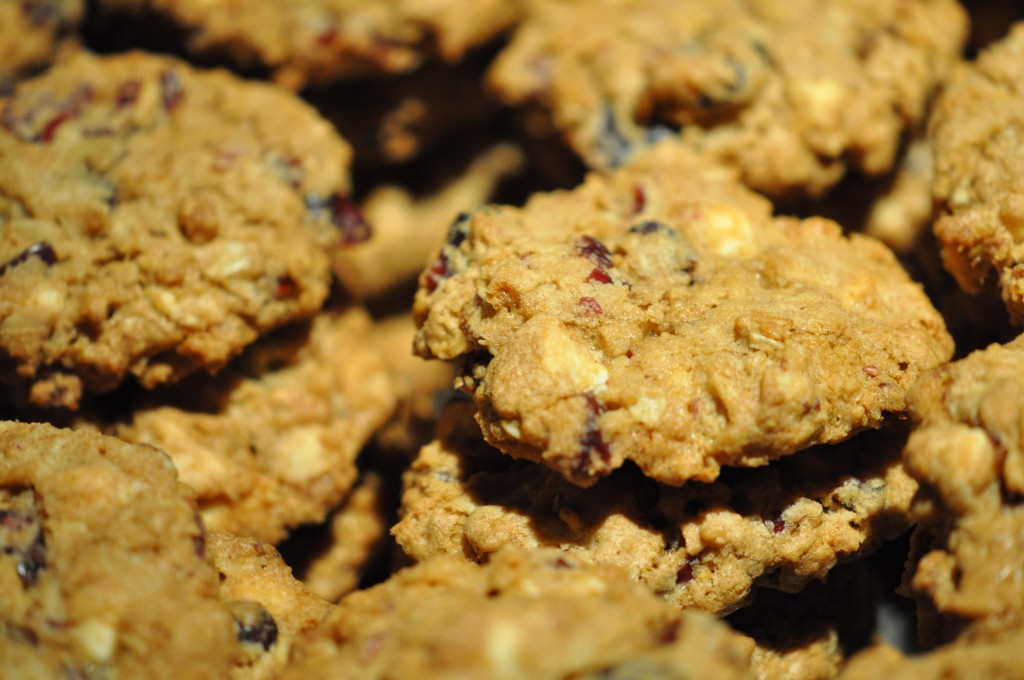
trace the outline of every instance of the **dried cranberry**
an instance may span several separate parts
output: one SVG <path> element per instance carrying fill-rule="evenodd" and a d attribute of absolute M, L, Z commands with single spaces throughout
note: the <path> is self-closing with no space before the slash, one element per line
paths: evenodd
<path fill-rule="evenodd" d="M 638 184 L 633 186 L 633 196 L 632 215 L 636 215 L 642 212 L 646 205 L 646 196 L 643 187 Z"/>
<path fill-rule="evenodd" d="M 587 416 L 583 433 L 580 439 L 580 452 L 571 464 L 572 472 L 583 477 L 589 477 L 598 471 L 598 464 L 606 469 L 611 461 L 611 451 L 604 439 L 598 423 L 598 417 L 603 410 L 603 406 L 599 402 L 593 393 L 587 392 L 582 395 L 585 401 Z"/>
<path fill-rule="evenodd" d="M 49 266 L 53 264 L 58 260 L 52 247 L 48 242 L 42 241 L 32 245 L 0 266 L 0 277 L 9 269 L 23 263 L 33 256 L 37 257 Z"/>
<path fill-rule="evenodd" d="M 590 236 L 585 235 L 576 240 L 575 246 L 575 251 L 577 255 L 585 257 L 601 268 L 607 268 L 613 265 L 610 253 L 606 246 L 598 240 Z"/>
<path fill-rule="evenodd" d="M 134 104 L 138 97 L 141 89 L 141 84 L 139 80 L 135 79 L 123 82 L 119 85 L 115 94 L 115 106 L 117 110 L 121 110 L 128 106 Z"/>
<path fill-rule="evenodd" d="M 603 310 L 599 302 L 595 298 L 588 296 L 582 296 L 578 302 L 578 306 L 580 307 L 581 313 L 587 316 L 602 316 Z"/>
<path fill-rule="evenodd" d="M 594 282 L 604 284 L 608 284 L 612 283 L 612 277 L 606 272 L 599 268 L 594 268 L 588 276 L 586 280 L 589 282 Z"/>
<path fill-rule="evenodd" d="M 180 77 L 177 72 L 171 69 L 165 69 L 160 76 L 161 95 L 164 109 L 169 113 L 173 113 L 182 103 L 185 95 L 182 83 Z"/>
<path fill-rule="evenodd" d="M 290 299 L 295 297 L 298 291 L 298 285 L 294 278 L 289 275 L 278 276 L 275 294 L 275 299 L 279 300 Z"/>
<path fill-rule="evenodd" d="M 431 293 L 435 291 L 442 281 L 450 277 L 452 273 L 447 255 L 442 251 L 425 273 L 424 284 L 428 292 Z"/>
<path fill-rule="evenodd" d="M 371 228 L 358 206 L 346 195 L 339 193 L 333 196 L 330 206 L 332 224 L 341 232 L 341 242 L 345 245 L 351 245 L 363 242 L 369 239 L 371 235 Z"/>

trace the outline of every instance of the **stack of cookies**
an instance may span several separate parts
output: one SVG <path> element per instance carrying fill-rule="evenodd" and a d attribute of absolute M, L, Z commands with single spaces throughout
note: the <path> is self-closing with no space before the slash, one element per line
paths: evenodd
<path fill-rule="evenodd" d="M 1017 326 L 1024 318 L 1024 106 L 1024 12 L 999 0 L 788 1 L 548 0 L 418 2 L 225 0 L 38 0 L 0 5 L 0 676 L 15 678 L 696 678 L 1021 677 L 1024 615 L 1024 349 Z"/>

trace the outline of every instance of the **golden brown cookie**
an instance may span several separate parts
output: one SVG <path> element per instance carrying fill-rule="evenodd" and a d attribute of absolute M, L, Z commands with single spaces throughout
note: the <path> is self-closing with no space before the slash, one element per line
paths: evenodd
<path fill-rule="evenodd" d="M 330 612 L 330 604 L 307 589 L 292 576 L 292 572 L 273 547 L 256 538 L 236 536 L 219 532 L 212 532 L 207 535 L 207 545 L 211 559 L 220 576 L 219 594 L 231 610 L 235 635 L 243 650 L 231 674 L 232 680 L 263 680 L 275 677 L 287 664 L 292 646 L 301 634 L 317 625 Z"/>
<path fill-rule="evenodd" d="M 130 445 L 113 438 L 37 425 L 0 422 L 0 594 L 0 673 L 3 677 L 226 678 L 241 650 L 233 632 L 230 610 L 218 597 L 217 573 L 207 560 L 203 528 L 185 488 L 179 484 L 169 458 L 149 447 Z"/>
<path fill-rule="evenodd" d="M 917 509 L 921 524 L 916 534 L 904 587 L 919 601 L 919 634 L 925 643 L 945 642 L 958 635 L 973 638 L 991 637 L 1009 630 L 1020 630 L 1024 624 L 1024 430 L 1024 336 L 1003 346 L 995 345 L 927 374 L 918 382 L 910 396 L 912 412 L 918 425 L 908 441 L 905 455 L 908 472 L 920 481 L 923 495 Z"/>
<path fill-rule="evenodd" d="M 325 249 L 366 237 L 362 229 L 348 230 L 348 147 L 316 112 L 289 93 L 217 71 L 198 71 L 175 59 L 135 53 L 100 58 L 81 53 L 20 87 L 0 104 L 0 381 L 30 383 L 34 403 L 75 408 L 83 390 L 106 392 L 133 375 L 146 387 L 175 380 L 200 368 L 213 372 L 262 334 L 286 322 L 312 316 L 327 297 L 330 277 Z"/>
<path fill-rule="evenodd" d="M 389 497 L 386 480 L 378 473 L 366 473 L 328 520 L 329 537 L 326 548 L 312 557 L 302 575 L 304 585 L 321 597 L 335 602 L 358 586 L 361 581 L 374 566 L 388 545 L 387 538 L 393 510 L 385 507 Z"/>
<path fill-rule="evenodd" d="M 320 522 L 356 481 L 355 457 L 374 432 L 388 420 L 396 403 L 396 388 L 384 358 L 370 342 L 372 323 L 367 313 L 357 307 L 324 311 L 310 323 L 284 328 L 254 345 L 214 379 L 199 375 L 169 392 L 159 392 L 132 413 L 129 421 L 114 428 L 115 434 L 129 441 L 150 444 L 167 452 L 181 472 L 181 479 L 196 489 L 200 512 L 211 530 L 258 537 L 276 543 L 298 524 Z"/>
<path fill-rule="evenodd" d="M 1024 166 L 1020 131 L 1024 128 L 1024 95 L 1018 85 L 1024 69 L 1024 23 L 1015 27 L 1006 38 L 988 47 L 975 61 L 959 67 L 941 94 L 929 127 L 929 133 L 936 158 L 935 199 L 941 203 L 942 213 L 934 226 L 946 266 L 969 293 L 980 293 L 991 287 L 999 290 L 1013 320 L 1019 325 L 1024 315 L 1024 196 L 1020 187 Z"/>
<path fill-rule="evenodd" d="M 399 572 L 381 585 L 349 595 L 325 621 L 296 646 L 292 662 L 281 679 L 320 677 L 398 678 L 494 678 L 498 680 L 576 678 L 747 678 L 751 642 L 700 612 L 681 612 L 658 600 L 613 567 L 583 564 L 557 551 L 526 552 L 510 548 L 493 555 L 486 566 L 442 556 Z"/>
<path fill-rule="evenodd" d="M 590 488 L 580 489 L 545 467 L 523 460 L 515 461 L 483 443 L 471 420 L 471 403 L 451 403 L 441 420 L 437 440 L 423 448 L 407 473 L 399 521 L 392 530 L 400 546 L 417 561 L 443 552 L 478 561 L 509 543 L 531 549 L 556 548 L 585 562 L 614 564 L 679 608 L 700 608 L 716 614 L 725 614 L 749 602 L 756 584 L 796 592 L 812 578 L 823 579 L 837 563 L 855 559 L 909 527 L 909 507 L 917 487 L 898 463 L 902 440 L 898 432 L 865 433 L 841 445 L 816 447 L 755 470 L 727 470 L 714 484 L 691 482 L 680 488 L 657 484 L 630 467 L 616 471 Z"/>
<path fill-rule="evenodd" d="M 829 0 L 774 0 L 714 2 L 667 0 L 538 0 L 527 3 L 527 14 L 491 70 L 491 81 L 497 94 L 510 104 L 537 106 L 549 111 L 553 126 L 591 167 L 619 167 L 656 140 L 672 138 L 716 161 L 738 168 L 746 184 L 775 196 L 821 194 L 851 168 L 873 175 L 890 169 L 904 132 L 923 119 L 928 98 L 959 54 L 968 26 L 962 8 L 953 0 Z"/>
<path fill-rule="evenodd" d="M 188 52 L 197 57 L 226 57 L 243 69 L 261 68 L 270 71 L 275 80 L 296 90 L 308 83 L 322 84 L 333 80 L 370 74 L 407 72 L 431 57 L 457 62 L 467 51 L 500 35 L 515 23 L 521 13 L 521 0 L 406 0 L 383 2 L 371 0 L 306 0 L 283 2 L 268 0 L 101 0 L 99 6 L 106 11 L 150 12 L 169 19 L 183 28 Z"/>
<path fill-rule="evenodd" d="M 448 241 L 421 277 L 414 311 L 421 326 L 415 345 L 419 354 L 462 363 L 461 387 L 479 403 L 478 421 L 488 441 L 509 454 L 545 463 L 579 485 L 589 485 L 630 459 L 652 478 L 670 484 L 713 480 L 723 465 L 757 466 L 817 443 L 836 442 L 863 428 L 878 427 L 886 413 L 905 410 L 905 391 L 918 374 L 948 359 L 953 347 L 941 318 L 886 247 L 871 238 L 843 234 L 835 223 L 822 219 L 772 218 L 769 203 L 738 185 L 729 174 L 700 164 L 671 144 L 613 174 L 593 174 L 575 190 L 536 195 L 522 208 L 491 206 L 467 215 L 450 228 Z"/>
<path fill-rule="evenodd" d="M 74 42 L 72 36 L 83 18 L 85 0 L 25 0 L 18 2 L 10 0 L 0 3 L 0 95 L 7 94 L 18 80 L 50 65 L 64 43 Z"/>

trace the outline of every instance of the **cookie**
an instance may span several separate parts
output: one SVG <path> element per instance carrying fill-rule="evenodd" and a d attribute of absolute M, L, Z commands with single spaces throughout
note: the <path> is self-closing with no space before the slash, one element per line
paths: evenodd
<path fill-rule="evenodd" d="M 236 536 L 212 531 L 207 536 L 207 547 L 220 579 L 219 593 L 231 610 L 235 635 L 241 644 L 243 652 L 231 674 L 232 680 L 262 680 L 272 678 L 287 664 L 292 646 L 302 633 L 316 626 L 329 612 L 330 604 L 307 589 L 292 576 L 291 570 L 274 548 L 256 538 Z"/>
<path fill-rule="evenodd" d="M 355 298 L 365 300 L 383 297 L 413 283 L 443 242 L 448 227 L 462 210 L 475 207 L 491 200 L 501 180 L 521 169 L 523 160 L 521 152 L 512 144 L 499 144 L 478 153 L 450 182 L 424 196 L 416 196 L 401 185 L 387 184 L 373 190 L 361 207 L 368 222 L 373 225 L 373 238 L 337 252 L 332 260 L 332 267 L 338 279 Z"/>
<path fill-rule="evenodd" d="M 797 2 L 765 1 L 753 5 L 737 1 L 709 3 L 662 0 L 602 0 L 598 2 L 529 2 L 527 14 L 493 67 L 489 78 L 497 95 L 511 105 L 542 107 L 550 113 L 552 124 L 591 168 L 619 167 L 653 142 L 668 137 L 702 153 L 706 158 L 738 168 L 747 185 L 773 196 L 820 195 L 852 168 L 867 174 L 879 174 L 891 167 L 904 132 L 923 119 L 930 95 L 957 58 L 967 34 L 965 11 L 954 0 Z"/>
<path fill-rule="evenodd" d="M 812 449 L 756 470 L 728 470 L 715 483 L 669 487 L 645 478 L 632 467 L 618 470 L 586 490 L 569 483 L 552 471 L 528 461 L 510 459 L 482 442 L 472 422 L 469 402 L 451 403 L 441 420 L 437 440 L 424 448 L 405 476 L 400 521 L 391 529 L 403 551 L 418 561 L 443 552 L 478 561 L 508 543 L 528 548 L 554 547 L 584 562 L 615 564 L 678 608 L 697 608 L 722 615 L 747 603 L 758 585 L 796 592 L 812 578 L 823 579 L 838 562 L 857 558 L 909 527 L 909 508 L 917 487 L 899 465 L 901 439 L 898 432 L 865 433 L 841 445 Z"/>
<path fill-rule="evenodd" d="M 21 2 L 0 2 L 0 95 L 7 94 L 18 80 L 46 67 L 51 64 L 64 43 L 71 42 L 71 36 L 82 20 L 84 9 L 84 0 L 29 0 Z"/>
<path fill-rule="evenodd" d="M 302 640 L 282 678 L 337 677 L 383 678 L 388 677 L 447 678 L 485 677 L 502 679 L 688 677 L 742 678 L 748 676 L 750 642 L 702 613 L 677 611 L 641 589 L 615 568 L 583 564 L 556 551 L 525 552 L 508 548 L 492 556 L 484 567 L 444 555 L 399 572 L 381 585 L 349 595 L 321 626 Z"/>
<path fill-rule="evenodd" d="M 386 480 L 378 473 L 367 473 L 329 518 L 329 535 L 326 548 L 311 558 L 301 580 L 308 589 L 327 600 L 335 602 L 354 589 L 376 564 L 387 544 L 390 514 L 384 506 L 388 498 Z"/>
<path fill-rule="evenodd" d="M 230 610 L 219 598 L 217 573 L 205 558 L 204 530 L 168 458 L 148 447 L 130 445 L 112 438 L 37 425 L 0 422 L 0 593 L 0 675 L 7 677 L 226 677 L 241 649 L 233 633 Z"/>
<path fill-rule="evenodd" d="M 467 215 L 451 226 L 446 244 L 421 278 L 413 312 L 421 326 L 415 342 L 418 354 L 462 363 L 461 387 L 479 404 L 478 420 L 488 441 L 507 453 L 544 463 L 584 487 L 630 460 L 655 479 L 670 484 L 713 480 L 723 465 L 756 466 L 814 444 L 838 441 L 861 429 L 878 426 L 886 413 L 904 411 L 906 389 L 921 372 L 945 361 L 954 349 L 941 319 L 918 285 L 912 282 L 887 247 L 861 235 L 844 236 L 838 224 L 822 219 L 772 218 L 770 205 L 735 182 L 729 174 L 701 164 L 668 143 L 632 166 L 610 174 L 594 173 L 576 190 L 535 195 L 523 208 L 489 206 Z"/>
<path fill-rule="evenodd" d="M 1021 650 L 1024 643 L 1024 633 L 1018 631 L 998 640 L 961 641 L 926 652 L 907 656 L 886 645 L 879 645 L 854 656 L 838 675 L 836 680 L 870 680 L 881 677 L 897 680 L 939 680 L 951 678 L 968 678 L 982 680 L 1018 680 L 1021 676 Z"/>
<path fill-rule="evenodd" d="M 310 323 L 287 327 L 256 344 L 216 377 L 196 376 L 169 393 L 158 393 L 133 412 L 130 420 L 111 429 L 124 440 L 152 445 L 169 453 L 184 481 L 196 490 L 199 509 L 209 529 L 257 537 L 274 544 L 299 524 L 321 522 L 356 481 L 355 458 L 363 446 L 392 413 L 397 394 L 384 357 L 370 344 L 371 320 L 362 309 L 352 308 L 323 312 Z"/>
<path fill-rule="evenodd" d="M 1024 197 L 1019 187 L 1024 168 L 1021 161 L 1023 145 L 1017 132 L 1024 126 L 1024 116 L 1021 112 L 1024 96 L 1017 87 L 1024 61 L 1024 24 L 1016 26 L 1007 37 L 984 50 L 976 60 L 957 69 L 939 98 L 928 129 L 936 160 L 936 175 L 932 190 L 943 211 L 933 226 L 946 266 L 967 292 L 980 293 L 990 288 L 998 289 L 1014 322 L 1019 326 L 1024 320 Z"/>
<path fill-rule="evenodd" d="M 920 521 L 904 586 L 918 602 L 920 636 L 925 643 L 948 642 L 953 636 L 990 637 L 1024 626 L 1024 479 L 1024 336 L 1004 346 L 994 345 L 923 376 L 910 395 L 912 412 L 918 425 L 906 444 L 907 471 L 921 482 L 922 497 L 917 509 Z"/>
<path fill-rule="evenodd" d="M 326 249 L 367 237 L 364 225 L 352 225 L 348 193 L 348 147 L 314 111 L 288 93 L 268 85 L 242 81 L 222 71 L 200 72 L 174 59 L 136 53 L 100 58 L 82 53 L 52 68 L 45 76 L 24 83 L 0 105 L 0 381 L 29 382 L 34 403 L 75 408 L 83 390 L 107 392 L 132 375 L 147 388 L 179 378 L 198 369 L 217 370 L 260 335 L 286 322 L 312 316 L 326 299 L 330 278 Z"/>
<path fill-rule="evenodd" d="M 521 0 L 445 0 L 441 2 L 374 2 L 370 0 L 311 0 L 283 3 L 269 0 L 100 0 L 99 6 L 106 11 L 137 13 L 150 12 L 169 19 L 183 29 L 186 50 L 193 56 L 207 58 L 229 58 L 238 68 L 268 70 L 276 81 L 296 90 L 309 83 L 322 84 L 342 78 L 409 72 L 433 57 L 455 63 L 468 51 L 499 36 L 515 23 L 521 13 Z"/>

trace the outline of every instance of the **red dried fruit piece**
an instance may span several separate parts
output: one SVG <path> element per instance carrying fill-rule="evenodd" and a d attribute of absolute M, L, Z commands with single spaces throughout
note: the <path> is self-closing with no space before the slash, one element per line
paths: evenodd
<path fill-rule="evenodd" d="M 278 276 L 275 294 L 275 299 L 279 300 L 290 299 L 295 297 L 298 291 L 298 285 L 294 278 L 289 275 Z"/>
<path fill-rule="evenodd" d="M 341 232 L 341 240 L 344 245 L 351 245 L 363 242 L 369 239 L 372 234 L 371 227 L 358 207 L 348 196 L 339 193 L 332 197 L 330 207 L 332 224 Z"/>
<path fill-rule="evenodd" d="M 644 210 L 646 203 L 646 196 L 643 187 L 638 184 L 633 186 L 633 196 L 632 215 L 636 215 L 640 213 Z"/>
<path fill-rule="evenodd" d="M 610 252 L 604 244 L 598 240 L 590 236 L 585 235 L 576 240 L 575 246 L 575 251 L 577 255 L 585 257 L 601 268 L 607 268 L 613 265 Z"/>
<path fill-rule="evenodd" d="M 594 268 L 588 276 L 586 281 L 604 284 L 608 284 L 612 283 L 612 279 L 608 273 L 599 268 Z"/>
<path fill-rule="evenodd" d="M 582 314 L 589 316 L 602 316 L 603 310 L 599 302 L 595 298 L 588 296 L 584 296 L 579 299 L 578 304 Z"/>
<path fill-rule="evenodd" d="M 160 76 L 161 95 L 164 109 L 169 113 L 173 113 L 182 103 L 185 95 L 182 83 L 180 77 L 177 72 L 171 69 L 165 69 Z"/>
<path fill-rule="evenodd" d="M 611 470 L 607 468 L 611 461 L 611 452 L 609 446 L 604 440 L 597 420 L 603 408 L 593 393 L 587 392 L 581 396 L 584 398 L 587 412 L 587 418 L 580 441 L 580 453 L 572 460 L 571 469 L 573 473 L 585 479 L 589 478 L 596 474 L 605 474 Z"/>
<path fill-rule="evenodd" d="M 449 261 L 447 255 L 442 251 L 428 269 L 425 276 L 424 285 L 429 293 L 434 292 L 443 280 L 447 279 L 452 273 L 449 266 Z"/>
<path fill-rule="evenodd" d="M 0 266 L 0 276 L 4 275 L 8 269 L 23 263 L 33 256 L 37 257 L 48 265 L 54 264 L 57 260 L 56 255 L 51 245 L 47 242 L 41 241 L 30 246 L 23 251 Z"/>
<path fill-rule="evenodd" d="M 117 110 L 121 110 L 128 106 L 134 104 L 138 97 L 141 89 L 141 84 L 139 80 L 135 79 L 123 82 L 119 85 L 115 93 L 115 106 Z"/>

